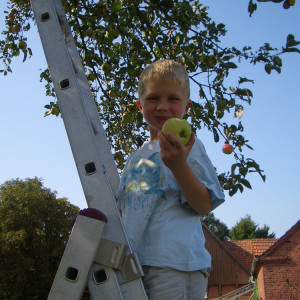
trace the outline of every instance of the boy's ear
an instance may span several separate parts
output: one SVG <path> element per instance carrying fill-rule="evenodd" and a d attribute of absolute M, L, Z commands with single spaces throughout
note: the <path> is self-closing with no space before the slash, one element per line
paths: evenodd
<path fill-rule="evenodd" d="M 136 101 L 136 104 L 140 112 L 143 113 L 141 102 L 139 99 Z"/>
<path fill-rule="evenodd" d="M 189 100 L 186 105 L 185 110 L 185 114 L 187 114 L 187 112 L 188 112 L 190 108 L 192 103 L 191 100 Z"/>

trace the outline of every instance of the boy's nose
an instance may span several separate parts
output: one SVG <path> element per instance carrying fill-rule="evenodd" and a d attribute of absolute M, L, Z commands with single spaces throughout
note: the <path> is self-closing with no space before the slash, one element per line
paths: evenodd
<path fill-rule="evenodd" d="M 166 110 L 168 106 L 168 105 L 167 101 L 161 101 L 158 103 L 157 110 Z"/>

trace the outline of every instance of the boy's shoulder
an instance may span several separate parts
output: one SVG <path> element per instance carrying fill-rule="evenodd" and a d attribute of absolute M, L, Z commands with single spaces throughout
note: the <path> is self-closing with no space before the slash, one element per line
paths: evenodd
<path fill-rule="evenodd" d="M 148 153 L 158 152 L 160 151 L 160 147 L 158 141 L 156 140 L 154 141 L 145 141 L 141 148 L 138 149 L 131 154 L 136 155 L 144 155 Z"/>
<path fill-rule="evenodd" d="M 134 158 L 143 158 L 151 156 L 153 153 L 161 151 L 159 146 L 158 141 L 146 141 L 142 146 L 142 147 L 130 153 L 128 157 L 127 162 L 132 160 Z"/>
<path fill-rule="evenodd" d="M 204 145 L 200 139 L 196 137 L 195 138 L 195 142 L 191 150 L 189 157 L 192 157 L 206 155 L 206 150 Z"/>

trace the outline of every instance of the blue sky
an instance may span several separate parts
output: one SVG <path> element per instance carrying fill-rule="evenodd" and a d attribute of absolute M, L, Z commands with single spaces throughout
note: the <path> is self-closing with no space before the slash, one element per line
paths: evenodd
<path fill-rule="evenodd" d="M 300 54 L 286 54 L 283 59 L 282 74 L 273 73 L 267 76 L 262 66 L 251 67 L 242 65 L 229 80 L 233 80 L 238 76 L 245 76 L 254 80 L 255 84 L 250 86 L 254 94 L 252 105 L 245 107 L 245 114 L 242 119 L 245 129 L 244 133 L 254 150 L 245 152 L 245 156 L 254 158 L 265 172 L 267 178 L 265 183 L 256 175 L 251 175 L 252 190 L 247 189 L 233 197 L 226 196 L 226 202 L 214 211 L 215 215 L 229 227 L 234 226 L 238 220 L 248 214 L 261 226 L 267 223 L 279 238 L 299 220 L 300 197 L 298 192 L 300 163 L 299 152 L 300 144 L 299 139 L 300 83 L 299 85 Z M 36 176 L 42 178 L 45 186 L 58 192 L 58 197 L 67 197 L 70 202 L 82 208 L 86 208 L 86 203 L 61 117 L 44 117 L 44 106 L 50 99 L 46 97 L 43 83 L 39 82 L 40 70 L 45 68 L 46 63 L 38 35 L 34 28 L 29 37 L 29 44 L 34 54 L 30 60 L 23 63 L 17 58 L 13 64 L 13 73 L 5 77 L 1 75 L 0 80 L 1 95 L 0 100 L 0 183 L 17 177 L 22 179 Z M 266 42 L 278 48 L 285 43 L 287 34 L 292 33 L 299 41 L 300 37 L 300 28 L 299 23 L 300 7 L 299 3 L 288 10 L 284 10 L 281 4 L 259 3 L 258 9 L 250 19 L 247 12 L 248 0 L 241 1 L 227 0 L 201 1 L 209 7 L 210 16 L 214 18 L 217 23 L 221 22 L 225 24 L 228 31 L 224 44 L 240 47 L 246 45 L 259 46 Z M 214 143 L 212 136 L 203 130 L 196 134 L 203 141 L 215 167 L 220 171 L 226 170 L 234 161 L 232 156 L 224 155 L 221 150 L 223 143 Z M 4 27 L 3 11 L 5 7 L 5 1 L 0 2 L 0 30 Z"/>

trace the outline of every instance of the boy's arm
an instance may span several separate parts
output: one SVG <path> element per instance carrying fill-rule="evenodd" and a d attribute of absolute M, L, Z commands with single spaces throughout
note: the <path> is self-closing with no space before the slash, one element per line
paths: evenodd
<path fill-rule="evenodd" d="M 193 208 L 199 215 L 203 215 L 209 212 L 211 208 L 211 198 L 209 193 L 207 189 L 204 184 L 200 181 L 198 179 L 190 167 L 187 162 L 187 158 L 192 147 L 195 141 L 195 137 L 193 133 L 188 144 L 185 147 L 175 135 L 169 133 L 170 143 L 160 131 L 158 137 L 159 142 L 161 149 L 161 156 L 162 160 L 166 166 L 170 169 L 174 176 L 184 196 L 191 208 Z"/>

